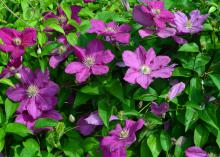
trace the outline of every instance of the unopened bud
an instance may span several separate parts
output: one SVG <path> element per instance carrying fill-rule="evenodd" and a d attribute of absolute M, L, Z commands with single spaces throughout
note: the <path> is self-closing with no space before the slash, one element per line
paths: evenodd
<path fill-rule="evenodd" d="M 20 73 L 16 73 L 15 76 L 15 78 L 20 79 L 21 79 L 21 74 Z"/>
<path fill-rule="evenodd" d="M 71 113 L 69 116 L 69 121 L 72 123 L 74 123 L 76 119 L 75 118 Z"/>
<path fill-rule="evenodd" d="M 38 48 L 37 50 L 37 54 L 40 55 L 42 51 L 41 52 L 41 48 Z"/>

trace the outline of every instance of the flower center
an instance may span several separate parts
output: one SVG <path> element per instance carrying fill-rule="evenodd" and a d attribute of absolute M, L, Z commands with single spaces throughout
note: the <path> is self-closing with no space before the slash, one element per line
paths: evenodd
<path fill-rule="evenodd" d="M 10 71 L 15 71 L 16 69 L 13 65 L 11 68 L 10 66 Z"/>
<path fill-rule="evenodd" d="M 188 20 L 186 24 L 186 28 L 189 29 L 193 28 L 192 27 L 192 23 Z"/>
<path fill-rule="evenodd" d="M 21 39 L 19 37 L 15 37 L 17 38 L 14 38 L 13 43 L 14 41 L 14 44 L 18 46 L 21 45 Z"/>
<path fill-rule="evenodd" d="M 59 19 L 61 23 L 65 23 L 67 20 L 66 16 L 65 15 L 61 15 L 59 18 Z"/>
<path fill-rule="evenodd" d="M 162 12 L 161 11 L 160 9 L 153 9 L 151 10 L 153 14 L 158 15 Z"/>
<path fill-rule="evenodd" d="M 27 90 L 28 97 L 34 97 L 38 94 L 39 90 L 37 86 L 33 85 L 30 85 Z"/>
<path fill-rule="evenodd" d="M 86 66 L 90 68 L 90 67 L 94 65 L 95 61 L 94 57 L 90 56 L 87 56 L 84 60 L 83 62 Z"/>
<path fill-rule="evenodd" d="M 151 71 L 150 67 L 149 67 L 146 65 L 142 65 L 140 69 L 141 73 L 145 74 L 146 75 L 151 73 Z"/>
<path fill-rule="evenodd" d="M 58 48 L 58 53 L 61 54 L 62 54 L 67 51 L 67 47 L 63 45 L 59 47 Z"/>
<path fill-rule="evenodd" d="M 125 129 L 123 129 L 120 133 L 119 135 L 120 139 L 124 139 L 128 137 L 129 135 L 129 131 Z"/>
<path fill-rule="evenodd" d="M 107 27 L 106 30 L 107 32 L 111 32 L 114 33 L 116 31 L 111 27 Z"/>

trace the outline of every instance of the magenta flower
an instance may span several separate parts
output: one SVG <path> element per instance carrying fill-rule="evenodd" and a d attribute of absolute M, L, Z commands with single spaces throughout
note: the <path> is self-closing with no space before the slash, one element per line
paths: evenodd
<path fill-rule="evenodd" d="M 21 83 L 7 89 L 6 94 L 10 99 L 16 102 L 20 102 L 20 105 L 17 110 L 18 113 L 23 113 L 23 111 L 27 111 L 29 115 L 31 115 L 33 119 L 35 119 L 43 114 L 43 112 L 49 111 L 53 109 L 57 102 L 57 98 L 55 96 L 58 92 L 60 87 L 49 79 L 49 71 L 47 70 L 43 73 L 38 69 L 34 72 L 33 72 L 28 68 L 23 68 L 20 70 L 21 80 L 20 78 Z"/>
<path fill-rule="evenodd" d="M 124 77 L 124 80 L 132 84 L 138 84 L 142 87 L 146 89 L 153 81 L 154 78 L 167 78 L 171 77 L 174 65 L 168 66 L 171 60 L 168 56 L 156 56 L 155 52 L 153 48 L 150 48 L 146 53 L 146 51 L 143 46 L 139 46 L 135 51 L 135 53 L 132 53 L 134 52 L 128 50 L 123 52 L 123 60 L 126 66 L 130 67 L 129 68 L 126 73 Z"/>
<path fill-rule="evenodd" d="M 22 113 L 18 113 L 16 116 L 15 122 L 23 124 L 27 126 L 31 131 L 36 132 L 44 130 L 47 130 L 51 128 L 34 129 L 36 128 L 34 128 L 35 124 L 35 121 L 40 118 L 48 118 L 52 119 L 57 120 L 57 121 L 62 120 L 62 115 L 61 117 L 60 113 L 55 110 L 51 110 L 49 111 L 43 112 L 41 116 L 36 118 L 35 120 L 27 111 L 23 111 Z"/>
<path fill-rule="evenodd" d="M 19 71 L 22 67 L 21 61 L 22 63 L 22 58 L 17 58 L 15 59 L 11 59 L 8 63 L 7 65 L 0 74 L 0 78 L 7 78 L 12 76 L 19 72 Z"/>
<path fill-rule="evenodd" d="M 111 136 L 104 137 L 101 141 L 101 147 L 103 151 L 103 155 L 104 154 L 106 155 L 102 157 L 118 157 L 120 156 L 115 154 L 121 154 L 121 156 L 119 157 L 125 157 L 126 155 L 126 147 L 130 146 L 132 143 L 136 141 L 136 132 L 142 128 L 144 124 L 144 120 L 143 119 L 139 119 L 137 122 L 130 120 L 126 120 L 125 122 L 125 126 L 123 129 L 120 124 L 117 124 L 115 129 L 109 132 L 109 135 Z M 117 156 L 114 156 L 115 155 Z"/>
<path fill-rule="evenodd" d="M 202 149 L 200 147 L 192 146 L 193 147 L 189 147 L 185 152 L 186 157 L 208 157 L 208 153 L 206 152 Z"/>
<path fill-rule="evenodd" d="M 3 44 L 0 44 L 0 50 L 4 52 L 11 53 L 11 57 L 14 59 L 20 58 L 24 53 L 26 47 L 33 46 L 36 42 L 36 30 L 33 28 L 27 28 L 22 31 L 18 31 L 14 29 L 10 28 L 0 28 L 0 39 L 2 40 Z"/>
<path fill-rule="evenodd" d="M 183 82 L 179 82 L 181 83 L 178 83 L 172 86 L 172 87 L 169 91 L 168 95 L 168 99 L 171 100 L 181 93 L 185 88 L 185 84 Z"/>
<path fill-rule="evenodd" d="M 65 70 L 66 73 L 71 74 L 76 74 L 76 80 L 80 83 L 84 82 L 85 81 L 89 78 L 91 74 L 98 75 L 102 75 L 106 74 L 109 70 L 109 68 L 106 64 L 111 62 L 114 58 L 114 56 L 110 50 L 104 50 L 104 46 L 102 42 L 100 40 L 94 39 L 96 40 L 92 40 L 88 45 L 86 49 L 78 46 L 73 46 L 75 53 L 76 56 L 78 57 L 79 61 L 75 61 L 68 64 Z"/>
<path fill-rule="evenodd" d="M 83 0 L 84 2 L 85 3 L 96 2 L 96 0 Z"/>
<path fill-rule="evenodd" d="M 169 109 L 169 105 L 166 103 L 161 103 L 160 105 L 156 104 L 158 103 L 152 102 L 151 107 L 151 112 L 158 116 L 161 116 L 166 113 Z"/>
<path fill-rule="evenodd" d="M 82 135 L 87 136 L 93 133 L 96 127 L 99 126 L 103 125 L 103 123 L 100 117 L 99 116 L 97 111 L 90 113 L 89 117 L 88 115 L 83 116 L 78 120 L 77 125 L 77 129 Z M 117 120 L 118 118 L 114 115 L 110 117 L 109 121 Z"/>
<path fill-rule="evenodd" d="M 188 19 L 188 17 L 183 13 L 179 11 L 175 13 L 175 17 L 174 21 L 176 26 L 176 29 L 179 31 L 177 32 L 184 33 L 191 33 L 191 34 L 200 32 L 203 28 L 203 23 L 209 15 L 208 14 L 202 15 L 201 15 L 199 10 L 193 10 L 190 14 L 190 19 Z"/>
<path fill-rule="evenodd" d="M 56 68 L 58 64 L 67 58 L 72 51 L 71 48 L 72 48 L 71 45 L 68 44 L 67 40 L 64 36 L 60 36 L 58 39 L 58 42 L 64 44 L 60 46 L 52 51 L 51 56 L 49 61 L 49 65 L 53 68 Z"/>
<path fill-rule="evenodd" d="M 130 33 L 128 33 L 131 29 L 131 27 L 127 24 L 123 24 L 120 26 L 118 26 L 115 22 L 111 22 L 106 24 L 102 21 L 101 20 L 97 20 L 93 19 L 91 22 L 92 28 L 88 30 L 88 33 L 96 33 L 96 34 L 105 36 L 107 41 L 116 41 L 121 43 L 128 44 L 130 40 Z"/>
<path fill-rule="evenodd" d="M 54 12 L 49 12 L 45 13 L 44 17 L 46 20 L 52 18 L 54 18 L 58 20 L 60 24 L 63 29 L 69 31 L 67 30 L 72 30 L 75 28 L 72 25 L 68 24 L 68 19 L 65 13 L 60 6 L 59 8 L 58 6 L 57 10 L 57 14 L 52 13 Z M 73 5 L 72 7 L 71 5 L 71 10 L 72 14 L 71 15 L 71 19 L 75 20 L 76 22 L 80 24 L 81 23 L 81 19 L 78 16 L 78 14 L 81 9 L 81 7 L 79 6 Z M 46 28 L 45 31 L 52 32 L 50 31 L 54 31 L 54 30 L 50 28 Z"/>

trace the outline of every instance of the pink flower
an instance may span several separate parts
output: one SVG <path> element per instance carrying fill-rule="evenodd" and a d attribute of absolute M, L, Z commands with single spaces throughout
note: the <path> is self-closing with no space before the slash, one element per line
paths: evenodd
<path fill-rule="evenodd" d="M 11 57 L 14 59 L 20 58 L 24 53 L 26 47 L 33 46 L 36 42 L 36 30 L 33 28 L 27 28 L 22 31 L 18 31 L 14 29 L 10 28 L 1 28 L 0 31 L 0 38 L 3 42 L 3 44 L 0 44 L 0 50 L 4 52 L 9 52 L 11 53 Z"/>
<path fill-rule="evenodd" d="M 111 41 L 109 42 L 115 41 L 126 44 L 128 44 L 130 40 L 130 33 L 128 33 L 131 29 L 131 27 L 127 24 L 123 24 L 120 26 L 118 26 L 115 22 L 111 22 L 106 24 L 102 21 L 101 20 L 97 20 L 93 19 L 91 22 L 92 28 L 88 30 L 88 33 L 96 33 L 96 34 L 105 36 L 107 41 Z"/>
<path fill-rule="evenodd" d="M 109 68 L 106 64 L 111 62 L 114 58 L 114 56 L 110 50 L 104 50 L 104 48 L 103 44 L 100 40 L 94 39 L 96 40 L 92 40 L 88 45 L 86 49 L 78 46 L 73 46 L 75 53 L 76 56 L 78 57 L 79 61 L 75 61 L 68 64 L 65 70 L 66 73 L 71 74 L 75 74 L 76 76 L 76 80 L 80 83 L 84 82 L 89 78 L 91 74 L 98 75 L 103 75 L 109 72 Z"/>
<path fill-rule="evenodd" d="M 208 153 L 206 152 L 202 149 L 199 147 L 194 146 L 187 148 L 187 150 L 185 152 L 186 157 L 208 157 Z"/>
<path fill-rule="evenodd" d="M 130 67 L 129 68 L 126 73 L 124 77 L 124 80 L 132 84 L 138 84 L 142 87 L 146 89 L 153 81 L 154 78 L 167 78 L 171 77 L 174 65 L 168 66 L 171 60 L 168 56 L 156 56 L 155 52 L 153 48 L 150 48 L 146 53 L 146 51 L 143 46 L 139 46 L 135 51 L 135 53 L 132 53 L 134 52 L 128 50 L 123 52 L 123 60 L 126 66 Z"/>
<path fill-rule="evenodd" d="M 185 88 L 185 84 L 183 82 L 179 82 L 181 83 L 178 83 L 173 86 L 172 87 L 169 91 L 168 95 L 168 99 L 171 100 L 181 93 Z"/>
<path fill-rule="evenodd" d="M 85 3 L 96 2 L 96 0 L 83 0 L 84 2 Z"/>

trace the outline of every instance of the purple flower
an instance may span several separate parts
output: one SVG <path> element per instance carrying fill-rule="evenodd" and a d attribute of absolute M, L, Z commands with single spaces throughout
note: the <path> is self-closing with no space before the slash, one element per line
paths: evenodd
<path fill-rule="evenodd" d="M 177 32 L 184 33 L 191 33 L 191 34 L 200 32 L 203 28 L 203 23 L 209 15 L 208 14 L 202 15 L 201 15 L 199 10 L 193 10 L 190 14 L 190 19 L 188 19 L 188 17 L 183 13 L 179 11 L 175 13 L 175 17 L 174 21 L 176 26 L 176 29 L 179 31 Z"/>
<path fill-rule="evenodd" d="M 169 108 L 169 105 L 166 103 L 165 102 L 160 104 L 159 106 L 157 103 L 153 102 L 151 105 L 151 112 L 158 116 L 161 116 L 167 112 Z"/>
<path fill-rule="evenodd" d="M 82 135 L 87 136 L 93 133 L 96 127 L 99 126 L 103 125 L 103 123 L 100 117 L 99 116 L 97 111 L 91 113 L 90 114 L 88 117 L 87 115 L 83 116 L 78 120 L 77 125 L 77 130 L 79 130 Z M 114 115 L 110 117 L 109 121 L 117 120 L 118 118 Z"/>
<path fill-rule="evenodd" d="M 108 41 L 116 41 L 121 43 L 128 44 L 130 40 L 130 33 L 128 33 L 131 29 L 131 27 L 127 24 L 123 24 L 120 26 L 119 26 L 114 22 L 112 22 L 105 24 L 103 21 L 99 20 L 92 19 L 91 22 L 92 28 L 88 30 L 88 33 L 95 33 L 99 35 L 102 35 L 106 37 Z"/>
<path fill-rule="evenodd" d="M 206 152 L 202 149 L 200 147 L 192 146 L 193 147 L 189 147 L 185 152 L 186 157 L 208 157 L 208 153 Z"/>
<path fill-rule="evenodd" d="M 72 25 L 68 24 L 68 19 L 65 13 L 62 9 L 63 8 L 59 7 L 57 8 L 57 12 L 56 16 L 53 12 L 49 12 L 45 13 L 44 17 L 46 20 L 52 18 L 54 18 L 58 20 L 61 26 L 64 30 L 72 30 L 75 28 Z M 81 7 L 79 6 L 74 5 L 70 7 L 71 11 L 71 19 L 75 20 L 77 23 L 81 23 L 81 19 L 78 16 L 78 14 L 81 9 Z M 54 30 L 50 28 L 46 28 L 45 31 L 52 32 L 50 31 L 54 31 Z"/>
<path fill-rule="evenodd" d="M 71 48 L 72 48 L 71 45 L 69 45 L 65 37 L 64 36 L 61 36 L 58 38 L 58 42 L 64 44 L 60 46 L 52 51 L 51 56 L 49 61 L 49 65 L 53 68 L 56 68 L 58 64 L 67 58 L 72 51 Z"/>
<path fill-rule="evenodd" d="M 185 84 L 183 82 L 179 82 L 181 83 L 178 83 L 172 86 L 172 87 L 169 91 L 168 95 L 168 99 L 171 100 L 181 93 L 185 88 Z"/>
<path fill-rule="evenodd" d="M 96 0 L 83 0 L 84 2 L 85 3 L 96 2 Z"/>
<path fill-rule="evenodd" d="M 50 118 L 56 120 L 61 120 L 62 118 L 62 117 L 59 112 L 58 112 L 55 110 L 49 110 L 51 111 L 47 111 L 43 112 L 41 116 L 35 119 L 26 111 L 21 112 L 23 113 L 18 113 L 16 116 L 15 122 L 20 123 L 25 125 L 31 130 L 34 132 L 40 131 L 43 129 L 36 129 L 34 128 L 35 124 L 35 121 L 40 118 Z M 50 128 L 45 128 L 43 130 L 47 130 Z"/>
<path fill-rule="evenodd" d="M 30 116 L 34 119 L 35 119 L 43 114 L 43 112 L 49 111 L 53 109 L 57 102 L 57 100 L 55 96 L 58 92 L 60 87 L 49 79 L 49 72 L 47 69 L 44 73 L 38 69 L 34 72 L 33 72 L 28 68 L 23 68 L 20 70 L 21 80 L 20 78 L 21 83 L 7 89 L 6 94 L 10 99 L 16 102 L 20 102 L 20 105 L 17 110 L 18 113 L 23 113 L 23 111 L 27 111 Z"/>
<path fill-rule="evenodd" d="M 120 124 L 117 124 L 115 129 L 109 132 L 109 135 L 111 136 L 104 137 L 101 141 L 101 147 L 105 156 L 102 157 L 125 157 L 126 155 L 126 147 L 130 146 L 132 143 L 136 141 L 136 132 L 142 128 L 144 124 L 144 120 L 143 119 L 139 119 L 137 122 L 130 120 L 126 120 L 125 122 L 125 126 L 123 129 Z M 121 156 L 119 155 L 120 153 L 121 155 Z"/>
<path fill-rule="evenodd" d="M 11 57 L 15 59 L 19 58 L 24 54 L 25 50 L 26 47 L 33 46 L 36 42 L 36 30 L 33 28 L 27 28 L 22 31 L 18 31 L 14 29 L 10 28 L 0 28 L 0 39 L 2 40 L 3 44 L 0 44 L 0 50 L 4 52 L 11 53 Z"/>
<path fill-rule="evenodd" d="M 0 78 L 7 78 L 12 76 L 19 72 L 19 71 L 22 67 L 21 61 L 22 63 L 22 56 L 21 58 L 11 59 L 8 63 L 7 65 L 3 70 L 0 75 Z"/>
<path fill-rule="evenodd" d="M 123 52 L 123 60 L 126 66 L 130 67 L 129 68 L 126 73 L 124 77 L 124 80 L 132 84 L 138 84 L 142 87 L 146 89 L 153 81 L 153 78 L 167 78 L 171 77 L 172 73 L 173 69 L 174 71 L 173 65 L 169 66 L 167 65 L 170 63 L 171 59 L 167 56 L 156 56 L 155 52 L 153 48 L 150 48 L 146 53 L 146 51 L 143 46 L 139 46 L 135 51 L 135 53 L 132 53 L 134 52 L 128 50 Z"/>
<path fill-rule="evenodd" d="M 106 64 L 111 62 L 114 58 L 114 56 L 110 50 L 104 50 L 104 48 L 103 44 L 100 40 L 94 39 L 96 40 L 92 40 L 88 45 L 86 49 L 78 46 L 73 46 L 75 53 L 76 56 L 78 57 L 79 61 L 75 61 L 68 64 L 65 70 L 66 73 L 71 74 L 76 74 L 76 80 L 80 83 L 81 83 L 87 80 L 91 74 L 98 75 L 102 75 L 106 74 L 109 70 L 109 68 Z"/>

